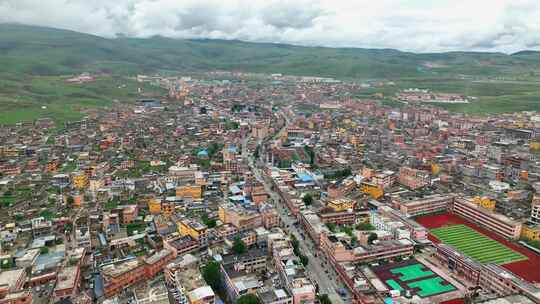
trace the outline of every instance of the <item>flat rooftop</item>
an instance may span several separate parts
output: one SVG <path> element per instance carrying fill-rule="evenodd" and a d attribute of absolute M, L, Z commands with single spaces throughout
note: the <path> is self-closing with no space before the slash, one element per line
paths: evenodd
<path fill-rule="evenodd" d="M 7 285 L 9 289 L 14 288 L 16 284 L 18 279 L 23 275 L 24 269 L 18 269 L 14 270 L 4 271 L 0 272 L 0 286 L 5 286 Z"/>
<path fill-rule="evenodd" d="M 57 278 L 58 278 L 55 290 L 60 290 L 67 289 L 75 287 L 75 283 L 79 270 L 78 266 L 72 266 L 68 267 L 65 267 L 58 273 Z"/>

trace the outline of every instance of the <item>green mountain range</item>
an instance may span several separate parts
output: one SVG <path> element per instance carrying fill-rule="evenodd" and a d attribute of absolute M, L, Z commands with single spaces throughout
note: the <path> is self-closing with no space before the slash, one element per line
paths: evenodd
<path fill-rule="evenodd" d="M 525 51 L 510 55 L 498 53 L 455 52 L 424 54 L 418 54 L 389 49 L 373 49 L 306 47 L 278 44 L 217 40 L 184 40 L 155 37 L 145 39 L 129 38 L 121 38 L 109 39 L 71 31 L 48 28 L 8 24 L 1 24 L 0 29 L 0 62 L 3 67 L 3 72 L 25 73 L 33 75 L 52 75 L 73 73 L 90 69 L 113 70 L 118 73 L 137 73 L 150 72 L 162 69 L 187 71 L 230 70 L 301 75 L 314 75 L 345 78 L 393 79 L 407 77 L 421 77 L 437 75 L 469 75 L 474 76 L 519 75 L 537 72 L 540 67 L 540 52 Z"/>
<path fill-rule="evenodd" d="M 53 108 L 59 100 L 64 104 L 86 104 L 107 105 L 111 99 L 131 98 L 133 93 L 107 96 L 98 85 L 83 92 L 72 91 L 64 94 L 61 83 L 55 77 L 83 72 L 103 72 L 121 76 L 169 71 L 188 72 L 223 70 L 333 77 L 341 79 L 374 80 L 391 80 L 398 83 L 398 87 L 415 86 L 442 90 L 448 92 L 474 95 L 487 102 L 506 102 L 501 97 L 511 97 L 498 112 L 517 110 L 537 109 L 536 100 L 540 75 L 540 52 L 525 51 L 512 54 L 468 52 L 429 53 L 419 54 L 389 49 L 373 49 L 306 47 L 279 44 L 200 39 L 185 40 L 156 37 L 142 39 L 122 37 L 111 39 L 65 30 L 13 24 L 0 24 L 0 110 L 18 112 L 9 119 L 0 122 L 12 123 L 20 119 L 31 119 L 43 115 L 38 113 L 24 114 L 25 109 L 48 103 Z M 484 107 L 458 106 L 455 111 L 482 112 Z M 493 84 L 497 94 L 491 94 Z M 60 116 L 59 120 L 71 118 Z"/>

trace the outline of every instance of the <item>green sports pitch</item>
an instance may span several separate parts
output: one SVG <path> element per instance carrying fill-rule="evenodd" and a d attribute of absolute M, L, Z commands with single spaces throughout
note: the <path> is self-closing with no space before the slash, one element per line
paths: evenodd
<path fill-rule="evenodd" d="M 527 257 L 488 237 L 465 225 L 452 225 L 443 227 L 431 229 L 431 233 L 441 241 L 451 246 L 481 263 L 486 263 L 505 264 L 528 259 Z"/>

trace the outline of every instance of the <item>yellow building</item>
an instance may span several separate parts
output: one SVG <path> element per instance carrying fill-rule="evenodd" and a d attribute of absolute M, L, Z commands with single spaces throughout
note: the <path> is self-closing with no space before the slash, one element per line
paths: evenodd
<path fill-rule="evenodd" d="M 353 209 L 355 203 L 356 202 L 350 199 L 342 198 L 340 199 L 331 200 L 326 206 L 330 208 L 337 212 L 342 211 L 348 210 L 349 209 Z"/>
<path fill-rule="evenodd" d="M 530 141 L 529 142 L 529 147 L 531 150 L 535 150 L 536 151 L 540 150 L 540 141 L 532 140 Z"/>
<path fill-rule="evenodd" d="M 438 175 L 440 171 L 440 166 L 438 164 L 434 163 L 432 163 L 431 166 L 431 170 L 433 175 Z"/>
<path fill-rule="evenodd" d="M 149 212 L 152 214 L 157 214 L 161 213 L 161 200 L 156 198 L 152 198 L 148 200 L 148 204 Z"/>
<path fill-rule="evenodd" d="M 491 199 L 487 197 L 478 197 L 478 196 L 473 198 L 473 202 L 477 205 L 484 208 L 489 210 L 493 210 L 495 209 L 496 201 Z"/>
<path fill-rule="evenodd" d="M 163 203 L 162 204 L 162 213 L 166 216 L 171 216 L 174 212 L 175 208 L 174 203 L 170 202 L 165 202 Z"/>
<path fill-rule="evenodd" d="M 238 229 L 253 229 L 259 227 L 263 225 L 262 214 L 258 212 L 232 208 L 226 208 L 220 205 L 218 211 L 218 216 L 220 221 L 225 224 L 231 224 Z"/>
<path fill-rule="evenodd" d="M 521 232 L 521 237 L 522 239 L 535 241 L 540 240 L 540 226 L 537 225 L 535 226 L 523 224 Z"/>
<path fill-rule="evenodd" d="M 202 187 L 199 185 L 185 185 L 176 188 L 176 196 L 184 198 L 189 197 L 189 198 L 198 199 L 202 198 Z"/>
<path fill-rule="evenodd" d="M 179 234 L 182 236 L 191 236 L 193 239 L 198 240 L 206 240 L 208 235 L 207 232 L 207 226 L 203 224 L 196 221 L 186 219 L 181 221 L 177 223 L 178 229 Z"/>
<path fill-rule="evenodd" d="M 384 194 L 384 192 L 382 188 L 374 184 L 364 182 L 361 184 L 360 191 L 371 196 L 372 198 L 377 199 L 383 196 Z"/>
<path fill-rule="evenodd" d="M 88 177 L 82 172 L 74 172 L 72 176 L 72 181 L 75 188 L 80 189 L 85 189 L 88 184 Z"/>

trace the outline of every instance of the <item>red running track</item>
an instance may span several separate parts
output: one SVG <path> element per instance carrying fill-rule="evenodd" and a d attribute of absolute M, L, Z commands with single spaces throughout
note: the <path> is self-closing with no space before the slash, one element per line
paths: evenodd
<path fill-rule="evenodd" d="M 442 304 L 464 304 L 465 302 L 463 298 L 458 298 L 460 299 L 455 299 L 439 303 Z"/>
<path fill-rule="evenodd" d="M 524 247 L 514 243 L 512 243 L 492 232 L 485 230 L 474 224 L 462 218 L 450 213 L 444 213 L 446 214 L 430 215 L 416 218 L 417 222 L 429 229 L 450 225 L 459 224 L 464 224 L 493 239 L 528 257 L 528 260 L 521 261 L 502 265 L 503 267 L 520 276 L 531 283 L 540 282 L 540 271 L 536 270 L 540 268 L 540 256 Z M 440 242 L 433 235 L 429 234 L 429 239 L 434 242 Z"/>

